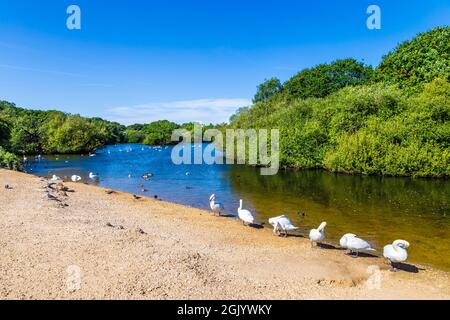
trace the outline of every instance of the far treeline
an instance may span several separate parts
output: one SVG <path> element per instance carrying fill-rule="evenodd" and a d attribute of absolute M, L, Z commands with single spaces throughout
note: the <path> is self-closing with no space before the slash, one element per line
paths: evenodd
<path fill-rule="evenodd" d="M 144 143 L 150 145 L 162 145 L 171 143 L 171 135 L 174 130 L 180 128 L 192 131 L 194 123 L 188 123 L 181 125 L 165 120 L 158 121 L 143 125 L 139 124 L 132 125 L 127 127 L 115 122 L 111 122 L 98 118 L 88 118 L 52 110 L 47 111 L 20 109 L 13 104 L 5 101 L 0 101 L 0 166 L 17 170 L 21 168 L 21 157 L 26 155 L 49 154 L 71 154 L 88 153 L 110 144 L 129 143 Z M 204 130 L 214 127 L 211 125 L 203 126 Z"/>
<path fill-rule="evenodd" d="M 259 85 L 252 106 L 239 109 L 230 119 L 230 125 L 218 125 L 219 129 L 229 128 L 256 129 L 280 129 L 280 166 L 286 168 L 322 168 L 330 171 L 360 174 L 423 177 L 450 177 L 450 27 L 439 27 L 402 43 L 393 51 L 384 56 L 379 66 L 374 68 L 354 59 L 344 59 L 302 70 L 284 83 L 273 77 Z M 18 154 L 81 153 L 93 151 L 108 144 L 123 143 L 169 144 L 172 130 L 179 128 L 192 129 L 193 124 L 178 125 L 168 121 L 159 121 L 145 125 L 138 124 L 127 127 L 97 118 L 85 118 L 56 111 L 34 111 L 16 108 L 12 103 L 0 102 L 0 165 L 12 168 L 20 168 Z"/>

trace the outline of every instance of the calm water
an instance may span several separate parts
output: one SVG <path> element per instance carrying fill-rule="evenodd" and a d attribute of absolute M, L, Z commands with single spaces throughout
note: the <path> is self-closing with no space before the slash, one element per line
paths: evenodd
<path fill-rule="evenodd" d="M 89 183 L 88 172 L 98 173 L 100 178 L 97 185 L 152 197 L 156 195 L 161 199 L 204 209 L 209 209 L 208 198 L 214 192 L 225 206 L 226 213 L 235 214 L 240 197 L 244 200 L 244 207 L 253 210 L 261 221 L 282 213 L 288 215 L 301 229 L 300 233 L 305 235 L 311 227 L 317 227 L 321 221 L 328 221 L 326 231 L 328 243 L 336 243 L 344 233 L 354 233 L 369 241 L 379 250 L 385 245 L 399 238 L 410 241 L 410 261 L 450 270 L 450 180 L 430 180 L 403 178 L 389 178 L 337 175 L 321 171 L 281 172 L 275 176 L 261 176 L 258 169 L 241 166 L 209 165 L 173 165 L 170 158 L 171 148 L 156 148 L 140 145 L 116 145 L 100 150 L 95 157 L 83 156 L 50 156 L 31 163 L 28 172 L 49 177 L 54 174 L 69 177 L 76 173 Z M 143 181 L 142 175 L 148 172 L 155 174 L 149 181 Z M 141 182 L 149 192 L 141 193 Z M 297 212 L 305 212 L 307 216 L 301 216 Z"/>

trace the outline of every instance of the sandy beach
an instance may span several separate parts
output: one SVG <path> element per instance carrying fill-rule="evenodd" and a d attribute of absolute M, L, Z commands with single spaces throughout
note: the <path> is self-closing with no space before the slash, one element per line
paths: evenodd
<path fill-rule="evenodd" d="M 135 199 L 131 194 L 117 192 L 109 193 L 104 189 L 79 183 L 63 183 L 69 190 L 61 190 L 61 186 L 48 184 L 46 180 L 22 173 L 0 170 L 0 299 L 450 299 L 450 275 L 446 272 L 410 263 L 403 271 L 392 273 L 380 257 L 362 257 L 353 259 L 337 248 L 312 248 L 308 240 L 302 237 L 276 238 L 268 228 L 259 229 L 243 226 L 237 219 L 213 216 L 210 212 L 148 198 Z M 69 288 L 67 282 L 71 266 L 79 267 L 81 284 L 79 289 Z M 11 188 L 3 188 L 7 183 Z"/>

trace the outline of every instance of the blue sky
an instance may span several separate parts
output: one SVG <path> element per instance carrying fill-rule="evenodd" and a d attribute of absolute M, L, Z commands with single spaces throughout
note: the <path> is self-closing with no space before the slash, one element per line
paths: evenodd
<path fill-rule="evenodd" d="M 249 104 L 257 84 L 274 75 L 284 81 L 303 68 L 340 58 L 354 57 L 373 65 L 378 64 L 383 54 L 394 48 L 398 43 L 432 27 L 450 24 L 450 2 L 446 0 L 401 0 L 291 1 L 215 0 L 153 1 L 135 0 L 123 1 L 85 0 L 33 1 L 12 0 L 0 2 L 0 99 L 11 101 L 22 107 L 40 109 L 56 109 L 85 116 L 98 116 L 126 124 L 164 119 L 180 122 L 190 121 L 223 122 L 239 107 Z M 366 9 L 371 4 L 377 4 L 382 9 L 382 30 L 368 30 L 366 26 Z M 81 30 L 68 30 L 66 26 L 66 8 L 74 3 L 81 8 Z"/>

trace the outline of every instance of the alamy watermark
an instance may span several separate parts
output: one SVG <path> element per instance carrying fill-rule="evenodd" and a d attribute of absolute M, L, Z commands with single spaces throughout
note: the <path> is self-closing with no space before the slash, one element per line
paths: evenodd
<path fill-rule="evenodd" d="M 250 165 L 261 166 L 261 175 L 274 175 L 278 173 L 279 167 L 279 129 L 271 129 L 269 138 L 269 130 L 265 129 L 249 129 L 245 130 L 239 129 L 225 129 L 225 136 L 220 130 L 214 129 L 210 129 L 203 131 L 201 125 L 196 124 L 193 131 L 189 131 L 184 129 L 178 129 L 173 132 L 171 140 L 179 143 L 172 149 L 171 158 L 173 163 L 178 165 L 183 164 L 246 164 Z M 204 141 L 211 143 L 204 148 L 201 146 Z M 191 147 L 193 142 L 194 148 Z"/>
<path fill-rule="evenodd" d="M 382 274 L 380 269 L 379 266 L 375 265 L 370 265 L 369 267 L 368 265 L 366 272 L 370 275 L 367 280 L 366 283 L 366 287 L 370 290 L 377 290 L 381 289 Z"/>
<path fill-rule="evenodd" d="M 366 24 L 368 29 L 371 30 L 380 30 L 381 28 L 381 10 L 379 6 L 377 5 L 371 5 L 367 8 L 366 13 L 370 15 L 367 19 Z"/>
<path fill-rule="evenodd" d="M 81 28 L 81 10 L 79 6 L 77 5 L 70 5 L 69 7 L 68 5 L 66 12 L 69 16 L 68 16 L 66 21 L 66 25 L 69 30 L 80 30 Z"/>
<path fill-rule="evenodd" d="M 81 269 L 79 266 L 75 265 L 71 265 L 67 267 L 66 272 L 67 273 L 66 282 L 67 291 L 69 292 L 73 292 L 81 289 Z"/>

